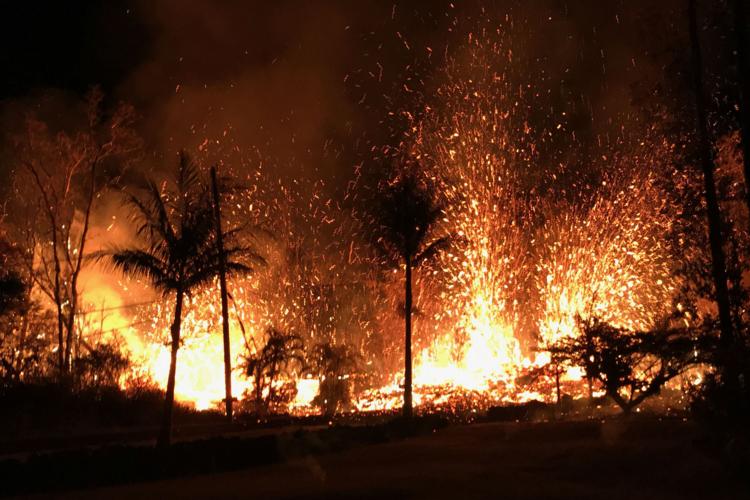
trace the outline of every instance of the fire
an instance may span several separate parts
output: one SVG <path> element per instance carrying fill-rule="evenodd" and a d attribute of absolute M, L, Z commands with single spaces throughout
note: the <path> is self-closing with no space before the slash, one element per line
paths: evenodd
<path fill-rule="evenodd" d="M 418 385 L 441 385 L 452 384 L 473 391 L 487 391 L 492 381 L 508 380 L 514 374 L 513 370 L 523 362 L 519 343 L 515 339 L 509 328 L 491 324 L 488 317 L 472 318 L 468 338 L 465 343 L 459 360 L 450 352 L 449 347 L 452 342 L 444 336 L 435 340 L 431 346 L 422 350 L 415 363 L 415 380 Z"/>
<path fill-rule="evenodd" d="M 531 109 L 520 104 L 530 86 L 518 90 L 503 70 L 509 53 L 498 43 L 484 44 L 473 36 L 462 59 L 449 59 L 433 99 L 415 119 L 406 142 L 410 153 L 425 167 L 424 176 L 434 185 L 446 207 L 442 228 L 455 236 L 455 245 L 415 279 L 415 405 L 452 405 L 467 400 L 474 407 L 507 401 L 552 400 L 548 379 L 532 387 L 519 383 L 519 375 L 550 360 L 536 349 L 563 336 L 577 335 L 577 318 L 594 316 L 626 328 L 648 328 L 668 313 L 677 284 L 670 278 L 672 250 L 665 238 L 672 220 L 671 208 L 656 179 L 665 159 L 636 151 L 591 167 L 601 173 L 592 180 L 579 180 L 560 164 L 549 167 L 539 153 L 539 141 L 564 132 L 564 112 L 554 132 L 531 130 L 526 115 Z M 308 348 L 325 339 L 354 345 L 371 370 L 374 358 L 387 372 L 382 385 L 358 391 L 353 406 L 360 411 L 398 408 L 401 404 L 402 376 L 398 360 L 403 341 L 397 314 L 401 287 L 379 282 L 358 235 L 357 217 L 323 195 L 321 185 L 296 192 L 259 174 L 250 178 L 255 187 L 245 198 L 234 200 L 229 218 L 256 222 L 273 217 L 276 225 L 269 230 L 279 236 L 261 241 L 270 266 L 256 275 L 233 279 L 230 321 L 234 396 L 241 397 L 253 383 L 241 370 L 242 354 L 257 350 L 265 327 L 275 325 L 300 333 Z M 217 285 L 191 296 L 183 323 L 184 344 L 178 353 L 176 397 L 201 409 L 215 406 L 224 396 L 223 354 Z M 169 353 L 166 343 L 173 308 L 167 298 L 139 310 L 124 335 L 140 369 L 162 386 L 167 380 Z M 299 376 L 290 412 L 307 412 L 320 387 L 318 379 Z M 569 391 L 583 393 L 582 372 L 572 369 L 561 376 Z"/>
<path fill-rule="evenodd" d="M 540 264 L 544 280 L 541 286 L 544 303 L 544 315 L 539 325 L 540 335 L 546 342 L 552 342 L 561 337 L 575 335 L 577 316 L 584 319 L 594 316 L 620 327 L 645 330 L 654 326 L 654 322 L 670 314 L 676 285 L 670 267 L 672 255 L 664 238 L 671 224 L 670 214 L 661 207 L 664 197 L 657 187 L 651 174 L 623 182 L 608 182 L 598 189 L 598 198 L 582 213 L 573 207 L 556 211 L 559 215 L 545 232 L 546 250 Z"/>

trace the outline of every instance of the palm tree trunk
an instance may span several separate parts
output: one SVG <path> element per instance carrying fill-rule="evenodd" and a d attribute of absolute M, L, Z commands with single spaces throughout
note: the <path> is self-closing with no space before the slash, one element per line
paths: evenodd
<path fill-rule="evenodd" d="M 167 384 L 162 424 L 159 436 L 157 440 L 157 446 L 162 447 L 169 446 L 171 441 L 172 427 L 172 421 L 176 375 L 176 363 L 180 340 L 181 318 L 184 294 L 183 290 L 177 290 L 174 319 L 171 329 L 171 349 L 170 366 Z"/>
<path fill-rule="evenodd" d="M 412 354 L 411 350 L 412 338 L 412 325 L 411 321 L 412 311 L 412 271 L 411 260 L 406 258 L 405 285 L 405 356 L 404 397 L 403 416 L 406 418 L 411 418 L 413 413 L 412 394 Z"/>
<path fill-rule="evenodd" d="M 219 270 L 223 339 L 225 378 L 225 402 L 226 417 L 231 424 L 233 412 L 232 407 L 231 354 L 231 349 L 229 331 L 228 306 L 228 296 L 226 278 L 226 258 L 223 244 L 220 205 L 216 175 L 216 168 L 212 166 L 210 171 L 212 184 L 212 191 L 214 202 L 215 226 L 217 247 L 219 259 Z"/>
<path fill-rule="evenodd" d="M 726 265 L 722 242 L 720 209 L 718 203 L 714 178 L 712 149 L 708 134 L 702 77 L 702 64 L 697 22 L 696 0 L 689 0 L 689 26 L 692 54 L 692 68 L 694 89 L 696 101 L 697 128 L 701 166 L 703 173 L 705 194 L 706 200 L 710 247 L 712 256 L 712 271 L 715 290 L 715 297 L 718 306 L 720 326 L 720 339 L 722 363 L 727 375 L 727 382 L 732 384 L 735 378 L 735 374 L 732 351 L 734 342 L 727 283 Z"/>

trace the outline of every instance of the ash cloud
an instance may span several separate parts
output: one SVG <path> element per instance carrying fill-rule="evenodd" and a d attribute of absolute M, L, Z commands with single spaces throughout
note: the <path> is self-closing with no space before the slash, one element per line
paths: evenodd
<path fill-rule="evenodd" d="M 124 0 L 82 8 L 81 16 L 62 15 L 59 6 L 48 11 L 61 22 L 31 23 L 39 14 L 38 7 L 15 7 L 6 18 L 6 66 L 13 77 L 6 86 L 2 108 L 35 109 L 23 89 L 62 88 L 65 93 L 82 93 L 88 85 L 100 83 L 111 99 L 132 102 L 141 115 L 140 130 L 153 157 L 143 169 L 170 168 L 177 149 L 199 152 L 207 163 L 222 160 L 237 166 L 252 160 L 246 152 L 255 150 L 261 158 L 272 158 L 279 178 L 306 176 L 345 184 L 354 165 L 372 159 L 371 148 L 395 143 L 401 131 L 387 116 L 414 98 L 403 90 L 405 81 L 428 94 L 430 77 L 439 72 L 444 50 L 464 43 L 466 34 L 481 25 L 496 25 L 509 33 L 520 83 L 538 87 L 534 127 L 555 127 L 553 115 L 566 111 L 569 127 L 580 145 L 616 142 L 624 123 L 639 113 L 633 103 L 633 86 L 652 88 L 666 84 L 671 47 L 684 45 L 683 6 L 679 0 L 669 0 L 656 5 L 646 0 L 608 2 L 543 0 L 533 2 L 365 1 L 278 2 L 146 0 Z M 35 36 L 22 36 L 11 28 L 27 21 L 34 27 Z M 46 68 L 39 58 L 54 46 L 55 63 Z M 4 134 L 19 128 L 16 117 L 2 122 Z M 77 33 L 75 37 L 62 36 L 68 29 Z"/>

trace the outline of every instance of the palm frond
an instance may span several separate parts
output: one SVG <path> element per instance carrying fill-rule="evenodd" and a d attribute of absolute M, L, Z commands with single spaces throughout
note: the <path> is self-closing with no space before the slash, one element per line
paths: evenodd
<path fill-rule="evenodd" d="M 174 291 L 179 286 L 177 278 L 170 271 L 169 265 L 146 251 L 134 249 L 122 249 L 112 251 L 109 255 L 112 266 L 123 273 L 130 276 L 143 277 L 149 280 L 153 286 L 163 293 Z"/>
<path fill-rule="evenodd" d="M 416 258 L 430 233 L 433 231 L 443 212 L 443 208 L 436 200 L 436 195 L 430 187 L 420 181 L 413 175 L 401 175 L 393 183 L 388 185 L 379 193 L 379 197 L 372 205 L 376 207 L 373 217 L 375 240 L 375 247 L 391 254 L 396 253 L 405 259 L 412 260 Z M 436 247 L 435 252 L 440 248 Z"/>
<path fill-rule="evenodd" d="M 451 246 L 453 237 L 449 236 L 444 236 L 432 242 L 414 259 L 414 265 L 417 266 L 436 257 L 441 252 Z"/>

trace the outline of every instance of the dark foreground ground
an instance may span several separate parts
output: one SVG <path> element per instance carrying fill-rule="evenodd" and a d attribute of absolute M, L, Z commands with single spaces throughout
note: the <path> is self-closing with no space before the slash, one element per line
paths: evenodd
<path fill-rule="evenodd" d="M 525 498 L 677 499 L 750 498 L 750 493 L 737 477 L 730 476 L 723 466 L 701 448 L 700 440 L 693 425 L 679 420 L 648 420 L 632 421 L 612 420 L 607 422 L 551 423 L 489 423 L 447 427 L 430 434 L 379 444 L 360 446 L 339 452 L 294 459 L 290 462 L 231 472 L 57 494 L 55 498 L 117 499 L 226 498 L 321 498 L 344 499 L 377 498 Z"/>

